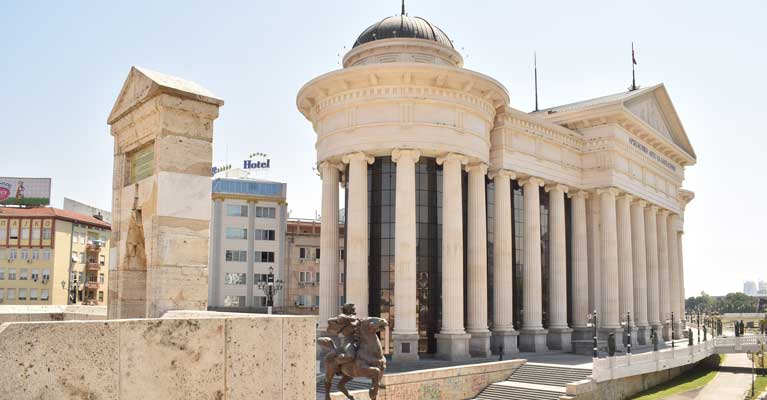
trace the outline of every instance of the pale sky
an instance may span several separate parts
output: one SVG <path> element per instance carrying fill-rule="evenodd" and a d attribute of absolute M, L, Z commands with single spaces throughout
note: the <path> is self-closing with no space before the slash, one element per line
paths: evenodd
<path fill-rule="evenodd" d="M 272 170 L 267 178 L 288 182 L 288 203 L 293 217 L 312 217 L 320 207 L 320 179 L 313 174 L 315 136 L 310 125 L 295 108 L 295 96 L 300 87 L 315 76 L 339 68 L 340 57 L 366 27 L 384 17 L 399 13 L 399 1 L 150 1 L 125 2 L 0 2 L 0 176 L 52 177 L 54 206 L 60 207 L 65 196 L 103 208 L 111 208 L 112 139 L 105 120 L 132 64 L 196 81 L 227 101 L 215 123 L 214 164 L 239 164 L 251 151 L 270 154 Z M 621 92 L 630 85 L 630 44 L 634 40 L 638 58 L 637 79 L 642 86 L 665 83 L 698 157 L 698 164 L 687 169 L 685 187 L 697 194 L 687 210 L 684 242 L 686 295 L 706 291 L 713 295 L 742 290 L 743 280 L 767 280 L 764 228 L 767 224 L 764 162 L 767 137 L 763 124 L 767 83 L 766 25 L 767 1 L 503 1 L 409 0 L 408 14 L 423 17 L 445 30 L 465 58 L 465 67 L 492 76 L 508 88 L 513 107 L 529 112 L 533 107 L 532 54 L 538 51 L 540 108 Z"/>

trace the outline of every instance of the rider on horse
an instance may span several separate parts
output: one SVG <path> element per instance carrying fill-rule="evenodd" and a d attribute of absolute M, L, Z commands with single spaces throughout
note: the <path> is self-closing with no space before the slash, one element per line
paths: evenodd
<path fill-rule="evenodd" d="M 356 356 L 356 352 L 358 344 L 358 335 L 359 319 L 356 315 L 355 305 L 351 303 L 347 303 L 342 306 L 342 312 L 336 319 L 337 327 L 336 325 L 337 332 L 343 335 L 342 342 L 337 354 L 338 359 L 341 363 L 354 360 Z"/>

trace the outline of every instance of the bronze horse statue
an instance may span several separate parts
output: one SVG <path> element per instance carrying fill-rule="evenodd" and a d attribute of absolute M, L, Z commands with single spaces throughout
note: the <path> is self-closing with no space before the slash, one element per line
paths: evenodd
<path fill-rule="evenodd" d="M 372 386 L 368 393 L 372 400 L 376 399 L 382 377 L 386 368 L 386 360 L 383 354 L 382 346 L 377 333 L 389 324 L 385 319 L 374 317 L 360 318 L 357 332 L 358 334 L 359 347 L 353 360 L 340 360 L 335 343 L 331 337 L 321 337 L 317 341 L 320 346 L 329 351 L 324 359 L 326 372 L 325 389 L 325 400 L 330 400 L 330 391 L 333 377 L 338 374 L 342 376 L 337 386 L 347 398 L 352 400 L 355 398 L 350 395 L 345 385 L 355 377 L 366 377 L 372 379 Z"/>

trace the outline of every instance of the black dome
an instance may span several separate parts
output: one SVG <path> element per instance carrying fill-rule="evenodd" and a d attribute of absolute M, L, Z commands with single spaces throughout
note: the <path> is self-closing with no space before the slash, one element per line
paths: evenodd
<path fill-rule="evenodd" d="M 409 38 L 429 40 L 453 49 L 453 44 L 445 33 L 441 29 L 422 18 L 403 15 L 397 16 L 387 17 L 364 30 L 359 36 L 353 46 L 354 47 L 377 40 L 393 38 Z"/>

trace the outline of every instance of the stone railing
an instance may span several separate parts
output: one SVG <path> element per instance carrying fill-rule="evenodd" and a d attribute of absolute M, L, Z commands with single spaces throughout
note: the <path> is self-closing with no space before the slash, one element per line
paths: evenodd
<path fill-rule="evenodd" d="M 593 371 L 592 376 L 596 383 L 636 375 L 650 373 L 695 363 L 713 354 L 715 346 L 713 341 L 709 341 L 691 346 L 665 349 L 659 351 L 598 359 L 593 359 Z"/>
<path fill-rule="evenodd" d="M 747 336 L 735 337 L 718 337 L 714 338 L 715 351 L 720 354 L 727 353 L 744 353 L 750 351 L 756 351 L 760 349 L 760 344 L 767 344 L 767 335 L 745 335 Z"/>

